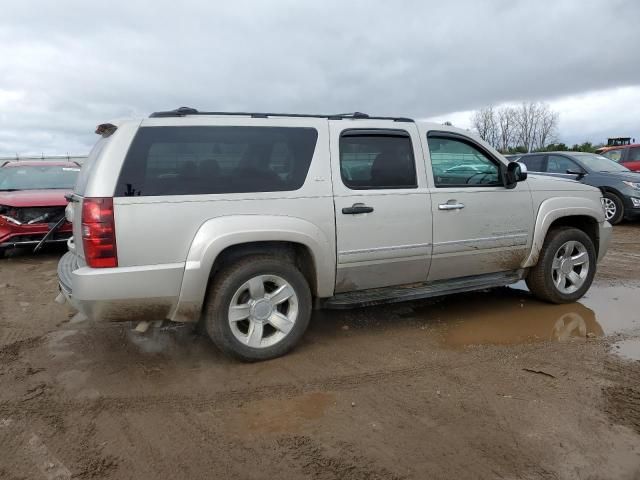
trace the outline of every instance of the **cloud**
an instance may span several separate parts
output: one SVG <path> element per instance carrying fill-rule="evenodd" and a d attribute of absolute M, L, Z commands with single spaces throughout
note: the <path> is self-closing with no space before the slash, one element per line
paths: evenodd
<path fill-rule="evenodd" d="M 640 86 L 640 65 L 633 59 L 640 37 L 636 22 L 640 9 L 638 1 L 458 1 L 454 2 L 334 0 L 313 3 L 292 1 L 170 1 L 50 2 L 9 2 L 0 18 L 0 154 L 81 152 L 90 149 L 95 125 L 113 117 L 145 116 L 153 111 L 187 105 L 202 109 L 307 112 L 363 111 L 383 115 L 405 115 L 421 118 L 471 110 L 485 105 L 526 100 L 558 101 L 568 112 L 560 111 L 561 131 L 584 128 L 587 135 L 600 135 L 609 128 L 627 131 L 637 127 L 638 112 L 633 110 L 622 125 L 612 108 L 584 119 L 584 127 L 570 119 L 577 107 L 568 100 L 592 92 L 609 93 Z"/>

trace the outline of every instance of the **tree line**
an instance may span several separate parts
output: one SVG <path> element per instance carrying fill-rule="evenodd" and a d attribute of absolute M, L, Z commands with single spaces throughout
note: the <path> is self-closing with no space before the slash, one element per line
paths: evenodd
<path fill-rule="evenodd" d="M 552 110 L 545 102 L 522 102 L 519 106 L 485 107 L 474 112 L 471 119 L 473 130 L 484 140 L 502 153 L 526 153 L 534 151 L 556 151 L 567 150 L 593 152 L 601 145 L 593 145 L 589 142 L 574 145 L 570 147 L 563 143 L 558 143 L 557 132 L 559 117 L 559 113 Z"/>

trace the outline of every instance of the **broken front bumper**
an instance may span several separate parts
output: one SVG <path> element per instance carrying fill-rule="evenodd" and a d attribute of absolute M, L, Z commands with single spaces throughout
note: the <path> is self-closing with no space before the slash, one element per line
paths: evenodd
<path fill-rule="evenodd" d="M 0 248 L 9 248 L 21 246 L 34 246 L 38 244 L 50 230 L 51 224 L 15 225 L 11 225 L 6 222 L 0 223 Z M 72 235 L 72 227 L 70 223 L 65 223 L 44 243 L 59 243 L 66 242 Z"/>

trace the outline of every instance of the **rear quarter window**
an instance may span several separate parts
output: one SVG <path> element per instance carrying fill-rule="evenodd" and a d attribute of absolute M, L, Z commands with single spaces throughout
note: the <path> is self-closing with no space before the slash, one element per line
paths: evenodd
<path fill-rule="evenodd" d="M 140 128 L 129 150 L 121 172 L 115 194 L 117 196 L 151 196 L 286 191 L 298 190 L 304 184 L 316 146 L 317 131 L 312 128 L 278 127 L 144 127 Z"/>
<path fill-rule="evenodd" d="M 97 160 L 105 147 L 112 137 L 101 137 L 96 143 L 90 152 L 87 158 L 82 165 L 81 169 L 75 184 L 73 192 L 83 197 L 87 184 Z"/>

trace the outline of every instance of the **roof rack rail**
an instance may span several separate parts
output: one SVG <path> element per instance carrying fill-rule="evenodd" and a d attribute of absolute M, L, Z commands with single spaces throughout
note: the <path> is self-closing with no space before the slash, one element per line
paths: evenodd
<path fill-rule="evenodd" d="M 285 117 L 302 118 L 324 118 L 332 120 L 353 119 L 364 119 L 387 120 L 398 122 L 414 122 L 412 118 L 400 117 L 370 116 L 367 114 L 360 112 L 333 114 L 299 114 L 277 113 L 247 112 L 217 112 L 199 111 L 190 107 L 181 107 L 174 110 L 166 111 L 160 111 L 152 113 L 149 118 L 176 117 L 183 117 L 189 115 L 206 115 L 229 116 L 245 116 L 253 118 Z"/>

